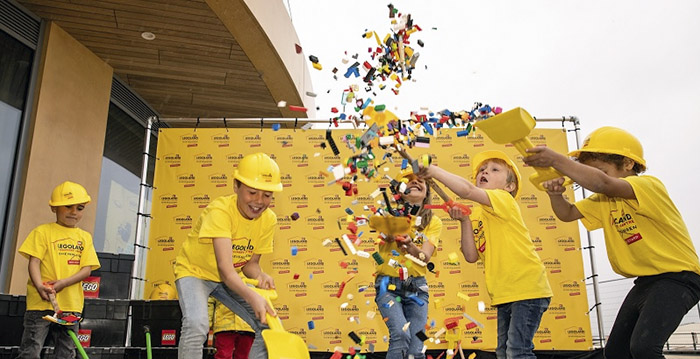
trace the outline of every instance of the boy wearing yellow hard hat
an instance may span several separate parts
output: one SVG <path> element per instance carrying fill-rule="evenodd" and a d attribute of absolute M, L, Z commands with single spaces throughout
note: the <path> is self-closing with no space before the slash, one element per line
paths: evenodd
<path fill-rule="evenodd" d="M 533 358 L 533 339 L 543 314 L 547 309 L 553 294 L 547 279 L 545 267 L 536 252 L 516 200 L 520 191 L 521 177 L 515 164 L 505 153 L 498 151 L 483 151 L 473 158 L 473 183 L 459 176 L 432 165 L 421 170 L 421 175 L 432 178 L 443 183 L 456 194 L 477 203 L 472 214 L 467 216 L 456 206 L 448 211 L 451 217 L 461 222 L 461 248 L 466 260 L 471 263 L 481 260 L 484 264 L 486 286 L 492 305 L 497 308 L 498 335 L 496 353 L 498 358 Z"/>
<path fill-rule="evenodd" d="M 646 170 L 642 144 L 630 132 L 614 127 L 602 127 L 592 132 L 584 141 L 582 148 L 568 154 L 574 161 L 547 148 L 539 147 L 527 150 L 533 154 L 523 159 L 530 166 L 554 168 L 595 194 L 572 204 L 561 195 L 565 191 L 562 178 L 544 182 L 553 210 L 558 218 L 566 222 L 580 220 L 588 230 L 603 228 L 608 256 L 614 272 L 626 277 L 637 277 L 619 311 L 605 348 L 605 357 L 610 358 L 663 358 L 664 346 L 687 312 L 697 304 L 700 297 L 700 264 L 686 225 L 663 184 L 657 177 L 639 174 Z"/>
<path fill-rule="evenodd" d="M 189 234 L 176 258 L 175 268 L 176 286 L 183 317 L 181 334 L 178 350 L 178 359 L 200 358 L 203 354 L 203 346 L 208 334 L 208 320 L 207 299 L 220 283 L 226 286 L 231 300 L 225 303 L 257 333 L 251 351 L 251 358 L 267 358 L 267 352 L 260 333 L 266 327 L 266 312 L 274 316 L 275 312 L 264 298 L 243 283 L 240 274 L 259 281 L 258 287 L 265 289 L 274 289 L 274 280 L 261 270 L 259 262 L 261 254 L 273 253 L 273 234 L 276 227 L 276 215 L 269 207 L 274 193 L 283 190 L 278 164 L 264 153 L 260 152 L 244 156 L 234 173 L 234 194 L 217 198 L 205 208 Z"/>
<path fill-rule="evenodd" d="M 56 217 L 56 222 L 44 224 L 37 227 L 30 233 L 18 250 L 20 254 L 29 259 L 29 279 L 27 283 L 26 310 L 24 321 L 24 330 L 20 346 L 19 358 L 39 358 L 45 340 L 50 331 L 55 339 L 55 356 L 62 358 L 72 358 L 76 355 L 73 340 L 64 329 L 42 318 L 46 316 L 74 314 L 78 318 L 82 312 L 84 301 L 83 289 L 81 281 L 89 276 L 92 271 L 101 267 L 93 244 L 92 235 L 76 226 L 82 218 L 84 208 L 91 199 L 84 187 L 76 183 L 66 181 L 53 189 L 49 204 Z M 55 312 L 49 296 L 54 296 L 61 312 Z M 72 325 L 69 330 L 77 331 L 77 325 Z"/>

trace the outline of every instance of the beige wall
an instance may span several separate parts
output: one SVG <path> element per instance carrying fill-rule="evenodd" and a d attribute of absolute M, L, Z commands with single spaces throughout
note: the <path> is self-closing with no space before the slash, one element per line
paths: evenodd
<path fill-rule="evenodd" d="M 37 97 L 31 129 L 26 181 L 20 203 L 17 228 L 17 249 L 32 229 L 40 224 L 55 221 L 55 215 L 49 210 L 48 201 L 52 188 L 67 179 L 82 184 L 94 200 L 87 206 L 85 215 L 78 226 L 92 233 L 94 228 L 97 198 L 109 103 L 113 69 L 54 23 L 49 23 L 45 39 L 43 56 L 40 68 Z M 15 255 L 10 286 L 10 294 L 26 294 L 27 260 L 19 255 Z"/>

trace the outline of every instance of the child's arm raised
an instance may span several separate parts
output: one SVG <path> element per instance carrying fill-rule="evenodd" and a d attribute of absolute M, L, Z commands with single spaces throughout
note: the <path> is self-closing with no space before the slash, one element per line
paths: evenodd
<path fill-rule="evenodd" d="M 431 165 L 427 167 L 422 167 L 418 175 L 424 178 L 432 178 L 442 183 L 461 198 L 468 199 L 487 206 L 491 206 L 490 200 L 486 192 L 465 179 L 434 165 Z"/>
<path fill-rule="evenodd" d="M 461 225 L 461 232 L 460 245 L 462 253 L 468 263 L 475 263 L 478 259 L 478 254 L 476 248 L 476 244 L 474 240 L 474 235 L 470 217 L 462 212 L 459 208 L 453 207 L 448 212 L 451 218 L 459 220 Z"/>
<path fill-rule="evenodd" d="M 266 312 L 275 315 L 274 311 L 263 297 L 256 293 L 245 284 L 235 270 L 233 265 L 232 254 L 232 242 L 230 238 L 217 237 L 213 239 L 214 251 L 217 263 L 217 267 L 222 281 L 226 286 L 246 300 L 250 305 L 255 313 L 257 319 L 266 325 Z"/>
<path fill-rule="evenodd" d="M 539 167 L 553 167 L 583 187 L 593 192 L 604 194 L 610 197 L 619 197 L 629 199 L 635 199 L 636 197 L 631 185 L 628 182 L 616 177 L 611 176 L 597 168 L 579 163 L 570 159 L 563 155 L 558 153 L 547 147 L 536 147 L 525 150 L 532 155 L 523 158 L 524 162 L 530 166 Z"/>
<path fill-rule="evenodd" d="M 564 178 L 557 179 L 546 181 L 542 183 L 543 187 L 546 189 L 550 199 L 551 206 L 557 217 L 562 221 L 569 222 L 582 218 L 583 216 L 579 211 L 576 206 L 567 201 L 562 195 L 566 188 L 563 186 Z"/>

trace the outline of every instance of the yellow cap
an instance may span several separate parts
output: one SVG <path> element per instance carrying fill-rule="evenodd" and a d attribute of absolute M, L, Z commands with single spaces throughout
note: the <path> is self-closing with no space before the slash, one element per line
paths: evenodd
<path fill-rule="evenodd" d="M 260 152 L 252 154 L 243 157 L 234 173 L 234 178 L 248 186 L 260 190 L 277 192 L 282 191 L 283 187 L 281 180 L 280 171 L 277 163 L 264 153 Z"/>
<path fill-rule="evenodd" d="M 583 142 L 583 146 L 577 150 L 571 151 L 568 155 L 572 157 L 577 157 L 583 152 L 614 154 L 627 157 L 638 163 L 643 167 L 642 170 L 646 169 L 646 163 L 643 157 L 643 149 L 641 144 L 638 139 L 628 132 L 618 128 L 606 126 L 597 129 L 590 134 Z"/>
<path fill-rule="evenodd" d="M 75 204 L 87 203 L 91 201 L 91 198 L 84 187 L 76 183 L 67 181 L 55 187 L 52 193 L 49 205 L 53 207 L 74 205 Z"/>
<path fill-rule="evenodd" d="M 499 159 L 504 161 L 511 169 L 514 173 L 516 178 L 516 191 L 515 198 L 518 198 L 521 188 L 521 176 L 519 171 L 517 167 L 513 161 L 504 153 L 500 151 L 494 150 L 490 150 L 481 152 L 474 156 L 472 163 L 473 167 L 472 170 L 472 180 L 475 184 L 477 175 L 481 166 L 486 160 L 495 159 Z"/>

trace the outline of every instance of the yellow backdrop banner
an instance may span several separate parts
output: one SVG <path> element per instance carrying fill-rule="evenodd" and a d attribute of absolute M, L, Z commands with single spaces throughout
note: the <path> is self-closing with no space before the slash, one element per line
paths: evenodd
<path fill-rule="evenodd" d="M 325 145 L 325 130 L 219 129 L 178 129 L 160 129 L 158 143 L 146 275 L 148 283 L 173 282 L 172 263 L 195 220 L 211 200 L 233 192 L 233 172 L 243 155 L 260 151 L 267 153 L 280 165 L 284 190 L 276 194 L 271 207 L 278 218 L 274 253 L 262 257 L 263 269 L 275 279 L 279 297 L 275 305 L 286 329 L 299 335 L 316 351 L 332 351 L 337 345 L 346 349 L 355 344 L 349 336 L 350 331 L 365 339 L 365 349 L 371 344 L 377 352 L 387 350 L 388 332 L 374 301 L 373 275 L 376 267 L 374 259 L 344 254 L 333 239 L 348 233 L 346 208 L 352 209 L 356 215 L 369 214 L 363 206 L 376 205 L 381 196 L 373 199 L 371 193 L 380 185 L 388 183 L 387 179 L 366 181 L 360 175 L 357 195 L 348 196 L 327 171 L 330 166 L 343 163 L 354 153 L 341 141 L 346 134 L 362 136 L 363 130 L 334 130 L 333 135 L 341 153 L 336 157 Z M 554 296 L 534 340 L 537 350 L 587 350 L 592 348 L 588 307 L 578 224 L 561 222 L 553 214 L 546 193 L 539 191 L 528 181 L 524 181 L 519 203 L 537 251 L 545 265 Z M 449 340 L 459 339 L 465 349 L 495 350 L 498 312 L 490 306 L 485 284 L 482 263 L 468 264 L 459 254 L 459 263 L 450 262 L 448 254 L 459 253 L 460 224 L 450 219 L 444 211 L 436 210 L 444 225 L 439 245 L 432 261 L 435 265 L 434 273 L 429 273 L 430 301 L 427 336 L 439 340 L 425 341 L 429 349 L 446 349 Z M 456 129 L 444 129 L 431 136 L 430 148 L 415 148 L 408 151 L 412 156 L 429 153 L 434 164 L 467 178 L 471 176 L 471 160 L 476 153 L 492 149 L 504 151 L 519 165 L 524 179 L 535 171 L 525 166 L 516 148 L 494 144 L 480 132 L 458 138 Z M 566 133 L 560 130 L 535 129 L 529 136 L 534 145 L 545 145 L 563 154 L 568 151 Z M 397 175 L 402 161 L 395 154 L 393 161 L 383 160 L 384 150 L 375 148 L 379 169 L 379 177 Z M 358 226 L 362 241 L 356 249 L 372 253 L 376 250 L 374 233 L 366 226 Z M 460 317 L 458 328 L 434 338 L 445 325 L 445 319 Z M 350 274 L 356 274 L 337 297 L 341 284 Z M 333 240 L 332 245 L 322 246 L 325 239 Z M 485 310 L 480 311 L 479 302 L 485 302 Z M 570 188 L 564 195 L 574 198 Z M 151 288 L 147 286 L 144 296 L 150 295 Z M 441 203 L 436 195 L 432 203 Z"/>

